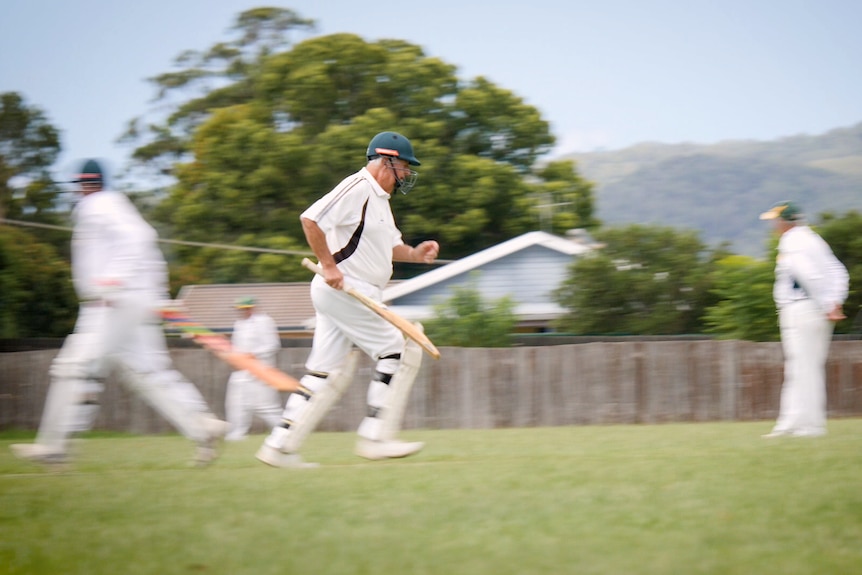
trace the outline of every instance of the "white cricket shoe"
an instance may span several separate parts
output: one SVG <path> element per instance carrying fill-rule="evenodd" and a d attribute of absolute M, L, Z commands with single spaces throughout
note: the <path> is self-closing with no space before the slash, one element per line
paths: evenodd
<path fill-rule="evenodd" d="M 318 467 L 319 463 L 305 462 L 298 453 L 285 453 L 264 443 L 256 453 L 255 457 L 260 461 L 270 466 L 278 468 L 305 469 Z"/>
<path fill-rule="evenodd" d="M 33 462 L 52 465 L 53 464 L 63 464 L 68 462 L 68 457 L 66 452 L 37 443 L 29 444 L 11 444 L 10 448 L 14 455 L 20 459 L 28 460 Z"/>
<path fill-rule="evenodd" d="M 407 442 L 395 440 L 383 441 L 375 441 L 362 438 L 356 442 L 355 453 L 359 456 L 371 460 L 378 460 L 390 458 L 402 458 L 418 452 L 424 447 L 424 442 Z"/>

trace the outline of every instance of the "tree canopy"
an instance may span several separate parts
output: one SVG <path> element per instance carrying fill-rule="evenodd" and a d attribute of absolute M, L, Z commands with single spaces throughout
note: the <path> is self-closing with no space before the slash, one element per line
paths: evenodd
<path fill-rule="evenodd" d="M 779 333 L 776 310 L 772 295 L 774 279 L 773 262 L 759 260 L 746 256 L 733 255 L 718 259 L 713 275 L 713 285 L 710 292 L 719 300 L 706 310 L 704 315 L 705 331 L 714 334 L 720 339 L 734 339 L 756 341 L 778 341 Z"/>
<path fill-rule="evenodd" d="M 74 323 L 77 307 L 68 264 L 50 245 L 38 241 L 25 231 L 7 226 L 0 226 L 0 337 L 63 337 L 70 331 Z"/>
<path fill-rule="evenodd" d="M 68 233 L 43 230 L 39 241 L 27 231 L 0 224 L 0 337 L 63 337 L 71 328 L 75 317 L 76 301 L 65 256 L 68 250 Z M 0 217 L 42 223 L 56 223 L 63 217 L 54 209 L 59 190 L 50 175 L 50 170 L 60 150 L 59 132 L 47 119 L 43 111 L 27 103 L 19 93 L 9 92 L 0 94 Z"/>
<path fill-rule="evenodd" d="M 484 300 L 477 284 L 478 277 L 473 273 L 468 284 L 453 287 L 451 297 L 437 301 L 434 306 L 435 314 L 433 318 L 426 321 L 424 325 L 426 332 L 438 345 L 464 347 L 508 347 L 513 342 L 510 337 L 516 326 L 518 321 L 514 312 L 515 304 L 511 298 L 505 297 L 494 300 Z"/>
<path fill-rule="evenodd" d="M 709 290 L 713 256 L 706 248 L 696 232 L 656 226 L 631 225 L 626 227 L 598 229 L 594 236 L 605 247 L 575 261 L 568 278 L 555 293 L 559 304 L 569 310 L 568 314 L 558 320 L 556 326 L 560 331 L 583 334 L 604 334 L 650 335 L 702 333 L 701 317 L 712 300 Z"/>
<path fill-rule="evenodd" d="M 52 180 L 49 170 L 56 160 L 61 148 L 58 130 L 50 124 L 42 110 L 35 106 L 29 105 L 18 92 L 0 93 L 0 218 L 21 219 L 46 222 L 56 220 L 53 210 L 59 189 Z"/>
<path fill-rule="evenodd" d="M 408 243 L 434 238 L 441 242 L 442 258 L 461 257 L 538 227 L 538 198 L 567 206 L 554 212 L 550 231 L 561 233 L 572 227 L 594 227 L 592 184 L 579 177 L 573 162 L 555 162 L 540 166 L 537 162 L 555 142 L 540 112 L 509 91 L 481 77 L 466 81 L 457 78 L 455 66 L 425 55 L 420 47 L 394 38 L 371 42 L 352 34 L 336 34 L 308 39 L 286 48 L 287 42 L 250 49 L 262 36 L 256 29 L 285 32 L 314 25 L 289 11 L 274 9 L 249 19 L 246 12 L 238 19 L 238 30 L 252 29 L 234 44 L 214 46 L 200 62 L 231 62 L 215 70 L 199 65 L 155 79 L 163 95 L 205 78 L 221 83 L 180 104 L 164 123 L 151 126 L 149 141 L 136 148 L 135 158 L 160 170 L 168 159 L 176 181 L 153 214 L 164 229 L 177 239 L 223 243 L 255 242 L 259 247 L 275 244 L 307 250 L 298 215 L 310 204 L 364 164 L 367 142 L 379 131 L 395 130 L 409 137 L 422 163 L 418 187 L 407 196 L 393 197 L 395 215 Z M 238 255 L 210 250 L 177 248 L 174 253 L 190 281 L 216 281 L 204 271 L 219 269 L 219 281 L 253 281 L 279 275 L 283 281 L 307 277 L 299 265 L 249 254 Z M 240 265 L 224 265 L 228 259 Z"/>

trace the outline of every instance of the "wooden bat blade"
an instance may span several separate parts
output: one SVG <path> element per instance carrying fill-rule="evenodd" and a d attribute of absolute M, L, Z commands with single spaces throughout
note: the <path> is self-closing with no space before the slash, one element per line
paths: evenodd
<path fill-rule="evenodd" d="M 413 340 L 425 350 L 429 355 L 435 359 L 440 359 L 440 352 L 423 331 L 414 324 L 366 295 L 352 288 L 348 288 L 344 291 L 362 303 L 372 311 L 397 328 L 407 337 Z M 302 265 L 308 269 L 319 275 L 323 274 L 322 268 L 307 258 L 303 258 Z"/>
<path fill-rule="evenodd" d="M 440 352 L 427 336 L 413 323 L 394 312 L 383 306 L 371 298 L 352 288 L 347 290 L 347 293 L 362 302 L 367 307 L 400 330 L 407 337 L 413 340 L 418 344 L 430 355 L 435 359 L 440 359 Z"/>
<path fill-rule="evenodd" d="M 238 369 L 247 371 L 256 378 L 279 391 L 293 392 L 298 390 L 302 387 L 299 381 L 276 368 L 265 364 L 250 355 L 234 352 L 219 352 L 218 356 L 232 366 Z"/>
<path fill-rule="evenodd" d="M 212 331 L 202 324 L 193 320 L 183 311 L 173 308 L 160 309 L 162 319 L 169 325 L 177 328 L 184 334 L 191 338 L 197 343 L 236 369 L 247 371 L 259 380 L 280 391 L 292 392 L 302 388 L 300 382 L 291 376 L 275 368 L 259 361 L 251 355 L 234 351 L 229 339 L 223 335 Z"/>

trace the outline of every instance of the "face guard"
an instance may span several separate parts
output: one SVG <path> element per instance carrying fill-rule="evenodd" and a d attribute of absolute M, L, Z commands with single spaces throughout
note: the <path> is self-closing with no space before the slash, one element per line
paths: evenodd
<path fill-rule="evenodd" d="M 395 189 L 406 195 L 415 185 L 419 174 L 415 171 L 405 166 L 397 165 L 392 157 L 386 157 L 388 165 L 392 171 L 396 182 Z M 404 177 L 400 177 L 400 174 L 404 174 Z"/>

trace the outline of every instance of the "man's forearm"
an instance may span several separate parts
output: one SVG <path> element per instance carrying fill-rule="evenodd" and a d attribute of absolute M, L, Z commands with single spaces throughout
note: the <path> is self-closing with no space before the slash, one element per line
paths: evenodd
<path fill-rule="evenodd" d="M 323 268 L 335 265 L 334 258 L 329 250 L 325 235 L 315 221 L 304 218 L 301 221 L 304 233 L 308 244 L 317 257 L 320 264 Z"/>

